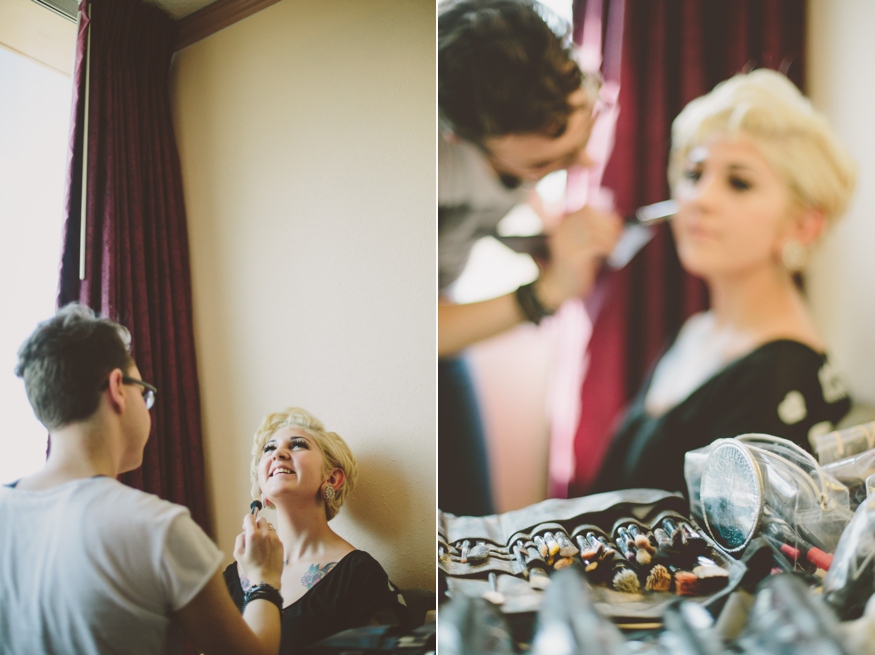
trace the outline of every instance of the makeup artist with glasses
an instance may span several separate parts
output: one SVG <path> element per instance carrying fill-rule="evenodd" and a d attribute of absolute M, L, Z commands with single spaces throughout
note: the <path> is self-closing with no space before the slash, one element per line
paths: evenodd
<path fill-rule="evenodd" d="M 105 654 L 112 653 L 182 653 L 185 634 L 202 653 L 277 654 L 280 634 L 282 546 L 266 520 L 247 515 L 234 553 L 240 568 L 253 583 L 242 618 L 227 591 L 219 570 L 223 555 L 191 518 L 187 509 L 119 483 L 117 475 L 140 467 L 151 427 L 150 409 L 156 401 L 157 389 L 142 379 L 129 351 L 130 336 L 125 328 L 77 304 L 70 304 L 39 326 L 20 348 L 15 374 L 22 378 L 34 413 L 51 434 L 51 449 L 44 468 L 0 490 L 0 654 L 59 653 Z"/>
<path fill-rule="evenodd" d="M 843 379 L 832 363 L 796 278 L 803 272 L 809 252 L 846 209 L 855 185 L 855 166 L 824 118 L 785 76 L 765 69 L 733 77 L 687 105 L 673 123 L 668 176 L 679 209 L 670 223 L 680 261 L 685 271 L 704 280 L 709 290 L 710 308 L 688 319 L 633 401 L 611 445 L 593 492 L 634 487 L 647 487 L 686 492 L 683 453 L 710 444 L 713 440 L 753 432 L 783 437 L 810 451 L 811 436 L 830 432 L 852 406 Z"/>
<path fill-rule="evenodd" d="M 367 552 L 357 549 L 335 532 L 329 525 L 355 487 L 357 479 L 357 462 L 345 441 L 335 432 L 327 431 L 318 419 L 302 408 L 290 407 L 266 416 L 254 435 L 250 471 L 253 498 L 259 500 L 264 507 L 276 510 L 276 529 L 284 550 L 282 581 L 283 585 L 282 640 L 280 652 L 285 655 L 296 652 L 338 632 L 367 625 L 406 625 L 408 616 L 406 603 L 379 563 Z M 242 607 L 246 590 L 252 582 L 234 562 L 224 572 L 225 581 L 236 603 Z"/>
<path fill-rule="evenodd" d="M 599 268 L 618 240 L 623 225 L 618 215 L 589 208 L 564 216 L 548 239 L 549 261 L 542 263 L 539 279 L 501 297 L 470 304 L 452 304 L 449 290 L 463 271 L 476 240 L 494 234 L 498 223 L 517 205 L 533 198 L 535 183 L 553 171 L 592 165 L 585 150 L 594 123 L 598 81 L 580 71 L 572 56 L 569 27 L 534 0 L 461 0 L 440 4 L 438 20 L 438 95 L 440 126 L 438 138 L 439 382 L 439 508 L 458 515 L 481 515 L 493 512 L 484 440 L 474 390 L 462 353 L 466 347 L 528 321 L 536 324 L 556 311 L 565 301 L 587 294 Z"/>

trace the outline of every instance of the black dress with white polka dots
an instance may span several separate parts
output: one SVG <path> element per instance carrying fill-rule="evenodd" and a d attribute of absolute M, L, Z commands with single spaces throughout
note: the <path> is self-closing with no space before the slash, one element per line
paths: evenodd
<path fill-rule="evenodd" d="M 645 398 L 652 378 L 647 380 L 627 411 L 614 437 L 592 492 L 641 487 L 656 488 L 687 493 L 683 470 L 685 452 L 708 445 L 716 439 L 733 437 L 745 433 L 763 433 L 789 439 L 810 452 L 809 435 L 828 433 L 850 410 L 851 403 L 843 380 L 834 370 L 826 356 L 799 342 L 788 340 L 778 340 L 765 344 L 731 363 L 704 383 L 679 404 L 662 415 L 652 416 L 645 411 Z"/>

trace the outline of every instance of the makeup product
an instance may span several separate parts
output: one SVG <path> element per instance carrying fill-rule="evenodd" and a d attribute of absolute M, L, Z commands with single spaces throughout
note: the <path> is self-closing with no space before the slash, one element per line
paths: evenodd
<path fill-rule="evenodd" d="M 532 538 L 537 548 L 539 553 L 544 560 L 549 560 L 550 556 L 549 549 L 544 539 L 541 536 L 535 535 Z"/>
<path fill-rule="evenodd" d="M 598 560 L 602 547 L 600 543 L 596 548 L 590 547 L 582 533 L 575 536 L 579 546 L 579 556 L 584 566 L 585 572 L 590 573 L 597 569 L 599 564 Z"/>
<path fill-rule="evenodd" d="M 616 557 L 617 552 L 610 544 L 606 538 L 592 531 L 587 533 L 587 538 L 594 547 L 599 543 L 603 549 L 600 557 L 600 561 L 608 561 L 612 560 Z"/>
<path fill-rule="evenodd" d="M 654 225 L 664 221 L 678 212 L 678 203 L 673 200 L 667 200 L 640 207 L 635 214 L 635 219 L 640 223 L 646 225 Z"/>
<path fill-rule="evenodd" d="M 642 548 L 652 554 L 656 551 L 648 535 L 643 532 L 637 524 L 631 523 L 627 528 L 630 535 L 634 540 L 635 546 L 639 548 Z"/>
<path fill-rule="evenodd" d="M 496 605 L 502 605 L 505 601 L 505 595 L 498 591 L 497 576 L 495 572 L 489 572 L 488 577 L 490 588 L 488 591 L 483 594 L 483 598 Z"/>
<path fill-rule="evenodd" d="M 484 541 L 478 541 L 474 546 L 470 548 L 467 554 L 467 562 L 474 565 L 484 564 L 489 559 L 489 550 Z"/>
<path fill-rule="evenodd" d="M 646 578 L 645 585 L 645 589 L 652 591 L 669 591 L 672 583 L 672 576 L 667 567 L 662 564 L 655 564 L 650 570 Z"/>
<path fill-rule="evenodd" d="M 638 575 L 634 569 L 622 559 L 614 559 L 611 564 L 611 581 L 613 588 L 617 591 L 627 593 L 640 593 L 641 587 Z"/>
<path fill-rule="evenodd" d="M 701 595 L 700 588 L 700 580 L 698 576 L 690 571 L 678 569 L 673 571 L 673 577 L 676 594 L 682 596 L 697 596 Z"/>
<path fill-rule="evenodd" d="M 550 579 L 547 573 L 542 569 L 538 567 L 534 567 L 529 570 L 529 583 L 532 588 L 538 590 L 544 590 L 550 585 Z"/>
<path fill-rule="evenodd" d="M 554 570 L 559 570 L 567 567 L 574 563 L 574 559 L 571 557 L 561 557 L 556 559 L 553 565 Z"/>
<path fill-rule="evenodd" d="M 699 557 L 697 566 L 693 568 L 692 572 L 699 578 L 699 590 L 702 595 L 709 595 L 725 587 L 728 583 L 728 578 L 729 574 L 727 570 L 717 565 L 714 561 L 704 557 Z"/>
<path fill-rule="evenodd" d="M 554 557 L 558 554 L 560 550 L 560 546 L 558 542 L 554 536 L 552 532 L 544 532 L 544 540 L 549 552 L 550 557 Z"/>
<path fill-rule="evenodd" d="M 470 547 L 470 543 L 468 540 L 464 540 L 461 545 L 460 562 L 464 564 L 468 562 L 468 554 Z"/>
<path fill-rule="evenodd" d="M 662 527 L 658 527 L 653 530 L 653 534 L 656 541 L 658 550 L 668 553 L 674 550 L 672 546 L 671 540 L 667 532 Z"/>
<path fill-rule="evenodd" d="M 620 553 L 630 562 L 635 562 L 636 560 L 635 553 L 629 545 L 630 543 L 634 544 L 634 541 L 629 539 L 627 533 L 624 537 L 625 530 L 619 529 L 614 541 L 618 548 Z"/>
<path fill-rule="evenodd" d="M 645 566 L 650 564 L 651 560 L 651 554 L 647 549 L 638 547 L 636 541 L 627 528 L 620 527 L 618 530 L 618 534 L 624 539 L 627 546 L 634 557 L 634 560 L 640 565 Z"/>
<path fill-rule="evenodd" d="M 555 537 L 560 546 L 559 554 L 563 557 L 572 557 L 578 554 L 578 550 L 564 532 L 556 532 Z"/>
<path fill-rule="evenodd" d="M 526 561 L 523 552 L 523 547 L 524 545 L 522 540 L 518 540 L 513 546 L 512 550 L 517 563 L 520 568 L 520 572 L 526 572 Z"/>

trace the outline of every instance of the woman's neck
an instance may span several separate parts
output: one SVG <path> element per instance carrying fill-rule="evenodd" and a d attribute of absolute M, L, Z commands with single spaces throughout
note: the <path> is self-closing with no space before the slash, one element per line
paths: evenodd
<path fill-rule="evenodd" d="M 289 507 L 284 505 L 276 507 L 277 533 L 284 546 L 285 556 L 285 561 L 296 561 L 302 559 L 317 559 L 323 553 L 330 550 L 343 540 L 329 527 L 323 506 L 314 504 L 313 508 Z"/>
<path fill-rule="evenodd" d="M 728 355 L 738 355 L 766 342 L 782 338 L 788 338 L 801 341 L 817 349 L 821 348 L 820 338 L 811 318 L 804 299 L 791 278 L 783 272 L 768 267 L 747 275 L 707 281 L 711 299 L 711 312 L 713 316 L 715 329 L 731 335 L 732 349 L 740 351 Z"/>

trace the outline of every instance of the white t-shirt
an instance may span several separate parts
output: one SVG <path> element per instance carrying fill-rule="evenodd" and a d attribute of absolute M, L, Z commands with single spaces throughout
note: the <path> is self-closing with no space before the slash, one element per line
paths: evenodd
<path fill-rule="evenodd" d="M 92 654 L 123 653 L 127 655 L 182 652 L 183 641 L 180 626 L 170 620 L 169 614 L 185 606 L 201 590 L 220 565 L 223 556 L 204 532 L 196 525 L 185 508 L 128 487 L 109 477 L 79 479 L 48 490 L 30 491 L 0 486 L 0 654 L 63 653 Z"/>
<path fill-rule="evenodd" d="M 491 166 L 482 151 L 467 141 L 451 142 L 438 135 L 438 199 L 439 217 L 438 240 L 439 289 L 444 290 L 462 274 L 474 244 L 478 239 L 493 234 L 499 222 L 517 205 L 527 200 L 535 184 L 525 181 L 514 187 L 507 187 Z"/>

